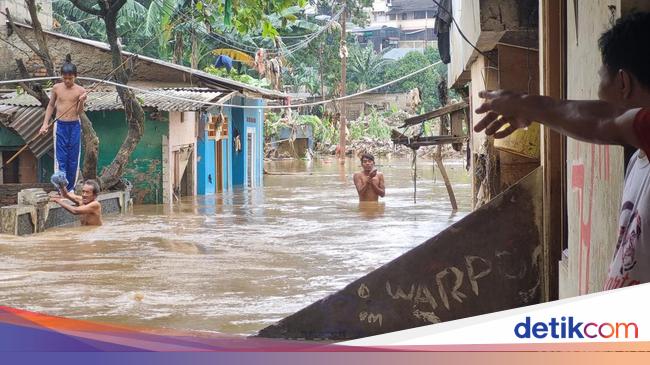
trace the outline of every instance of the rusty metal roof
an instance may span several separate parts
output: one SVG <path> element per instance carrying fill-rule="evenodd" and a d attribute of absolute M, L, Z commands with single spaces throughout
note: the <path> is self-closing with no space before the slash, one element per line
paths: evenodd
<path fill-rule="evenodd" d="M 197 111 L 210 107 L 202 102 L 213 102 L 226 94 L 209 89 L 193 88 L 189 89 L 175 88 L 168 89 L 150 89 L 157 94 L 138 92 L 134 93 L 144 108 L 151 108 L 163 111 Z M 85 111 L 99 111 L 122 110 L 123 106 L 116 91 L 92 91 L 88 96 L 85 107 Z M 33 97 L 27 94 L 15 94 L 11 97 L 6 99 L 0 99 L 0 104 L 15 106 L 30 107 L 40 107 L 40 102 Z M 195 102 L 170 98 L 166 96 L 194 100 Z"/>
<path fill-rule="evenodd" d="M 29 144 L 29 148 L 33 152 L 35 156 L 39 158 L 46 153 L 52 148 L 53 142 L 52 132 L 42 136 L 37 136 L 43 121 L 44 115 L 44 109 L 40 107 L 26 106 L 0 105 L 0 123 L 17 133 L 21 138 Z"/>

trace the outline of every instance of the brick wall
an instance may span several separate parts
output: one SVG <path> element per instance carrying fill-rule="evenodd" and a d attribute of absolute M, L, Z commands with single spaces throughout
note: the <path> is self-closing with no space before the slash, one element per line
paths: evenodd
<path fill-rule="evenodd" d="M 32 188 L 43 188 L 47 192 L 53 191 L 54 189 L 53 185 L 49 183 L 37 183 L 33 184 L 0 184 L 0 206 L 5 206 L 10 205 L 17 204 L 17 196 L 19 191 L 23 189 Z"/>

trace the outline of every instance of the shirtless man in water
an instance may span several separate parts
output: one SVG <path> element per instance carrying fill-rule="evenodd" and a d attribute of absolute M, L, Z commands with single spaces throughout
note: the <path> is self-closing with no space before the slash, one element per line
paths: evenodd
<path fill-rule="evenodd" d="M 72 214 L 80 216 L 81 225 L 88 226 L 98 226 L 102 225 L 101 205 L 96 199 L 99 193 L 99 185 L 93 180 L 87 180 L 83 186 L 81 196 L 69 192 L 65 187 L 61 187 L 61 193 L 63 197 L 51 197 L 50 200 L 57 203 Z M 76 206 L 71 205 L 62 200 L 65 198 L 76 204 Z"/>
<path fill-rule="evenodd" d="M 372 201 L 377 202 L 379 197 L 384 197 L 385 195 L 384 177 L 383 173 L 378 172 L 375 166 L 374 157 L 370 154 L 363 154 L 361 157 L 361 163 L 363 171 L 355 173 L 353 177 L 354 183 L 358 192 L 360 201 Z"/>
<path fill-rule="evenodd" d="M 54 124 L 54 170 L 64 172 L 68 181 L 67 190 L 73 191 L 77 178 L 81 141 L 81 132 L 80 115 L 84 109 L 84 103 L 87 97 L 86 91 L 82 86 L 75 84 L 78 68 L 67 59 L 61 68 L 63 82 L 55 84 L 51 92 L 50 101 L 46 109 L 42 127 L 39 132 L 42 136 L 49 131 L 49 122 L 56 108 L 57 118 Z"/>

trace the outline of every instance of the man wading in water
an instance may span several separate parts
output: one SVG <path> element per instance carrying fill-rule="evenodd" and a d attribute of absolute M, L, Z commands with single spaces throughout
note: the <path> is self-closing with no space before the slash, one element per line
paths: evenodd
<path fill-rule="evenodd" d="M 61 186 L 60 190 L 63 197 L 51 197 L 50 200 L 57 203 L 72 214 L 80 216 L 81 225 L 88 226 L 98 226 L 102 225 L 101 209 L 101 205 L 96 199 L 100 191 L 98 183 L 93 180 L 87 180 L 83 186 L 81 196 L 68 192 L 65 186 Z M 77 205 L 76 206 L 72 206 L 62 200 L 64 198 L 68 199 Z"/>
<path fill-rule="evenodd" d="M 353 179 L 355 185 L 361 202 L 368 201 L 372 201 L 377 202 L 379 197 L 384 197 L 385 195 L 384 177 L 383 173 L 378 172 L 375 166 L 374 157 L 370 154 L 361 154 L 361 163 L 363 170 L 362 172 L 358 172 L 354 174 Z"/>
<path fill-rule="evenodd" d="M 81 133 L 80 115 L 84 109 L 84 103 L 87 96 L 86 91 L 82 86 L 75 84 L 77 69 L 68 57 L 61 68 L 63 82 L 54 85 L 51 92 L 50 101 L 46 109 L 42 127 L 39 132 L 42 136 L 49 131 L 49 122 L 55 109 L 59 114 L 54 124 L 54 170 L 64 172 L 68 182 L 67 191 L 73 191 L 76 183 L 80 155 Z"/>

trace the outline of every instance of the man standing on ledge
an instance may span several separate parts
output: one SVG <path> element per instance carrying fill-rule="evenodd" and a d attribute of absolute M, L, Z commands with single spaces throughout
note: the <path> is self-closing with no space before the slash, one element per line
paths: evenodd
<path fill-rule="evenodd" d="M 73 191 L 77 180 L 80 154 L 81 134 L 80 114 L 83 113 L 85 100 L 87 96 L 86 91 L 82 86 L 75 84 L 78 68 L 67 58 L 61 69 L 63 83 L 57 83 L 52 89 L 49 103 L 46 109 L 42 127 L 39 132 L 42 135 L 47 133 L 50 126 L 49 122 L 55 109 L 58 114 L 54 124 L 54 171 L 64 171 L 68 182 L 67 191 Z"/>
<path fill-rule="evenodd" d="M 363 171 L 354 173 L 353 180 L 359 195 L 359 201 L 372 201 L 377 202 L 379 197 L 385 197 L 384 175 L 375 168 L 374 156 L 370 154 L 365 153 L 361 155 L 361 163 Z"/>
<path fill-rule="evenodd" d="M 62 207 L 72 214 L 80 216 L 81 225 L 88 226 L 102 226 L 101 204 L 96 200 L 100 190 L 99 185 L 93 180 L 87 180 L 83 186 L 81 196 L 69 192 L 63 185 L 60 190 L 61 190 L 62 197 L 51 197 L 50 200 L 57 203 Z M 73 202 L 77 206 L 73 206 L 63 201 L 64 198 Z"/>

